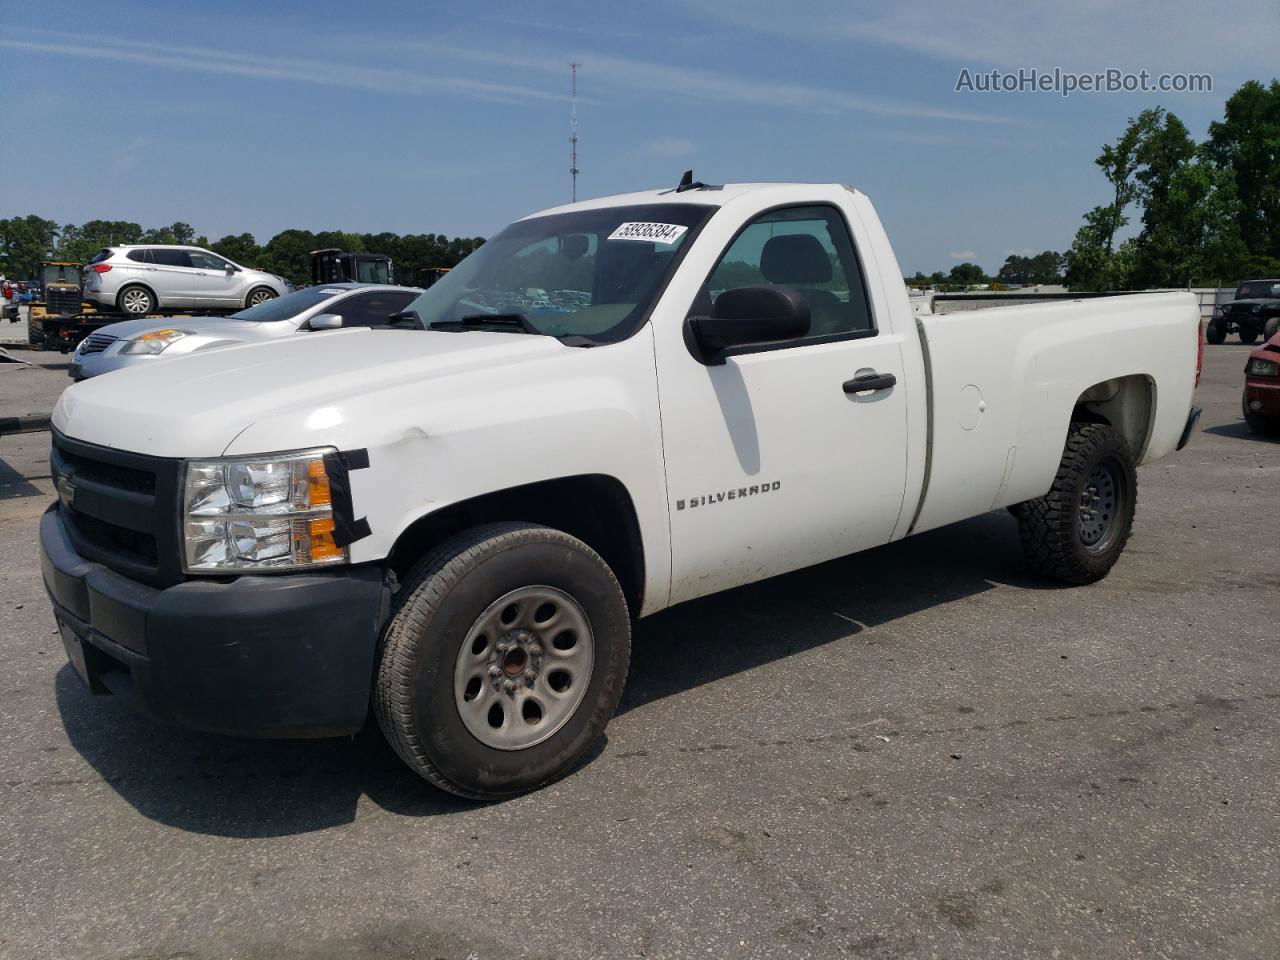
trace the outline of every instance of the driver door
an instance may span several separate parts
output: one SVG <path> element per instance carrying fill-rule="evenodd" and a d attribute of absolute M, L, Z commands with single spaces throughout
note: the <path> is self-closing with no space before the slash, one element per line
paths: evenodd
<path fill-rule="evenodd" d="M 727 246 L 688 312 L 709 313 L 716 297 L 729 288 L 765 284 L 788 286 L 810 305 L 810 332 L 792 340 L 734 348 L 717 364 L 705 365 L 665 326 L 657 357 L 671 528 L 672 604 L 889 542 L 901 510 L 906 478 L 907 416 L 899 338 L 877 327 L 847 220 L 837 206 L 826 204 L 773 210 L 750 221 Z M 896 385 L 869 392 L 846 393 L 846 382 L 871 371 L 895 376 Z"/>

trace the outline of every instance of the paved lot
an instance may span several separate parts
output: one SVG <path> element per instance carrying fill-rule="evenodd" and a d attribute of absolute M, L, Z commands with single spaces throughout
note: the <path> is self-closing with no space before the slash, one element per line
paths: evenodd
<path fill-rule="evenodd" d="M 154 727 L 107 698 L 90 698 L 65 664 L 35 564 L 35 520 L 49 498 L 44 435 L 0 438 L 0 901 L 0 957 L 295 958 L 915 957 L 1275 958 L 1280 940 L 1280 630 L 1278 626 L 1280 445 L 1251 436 L 1238 417 L 1244 347 L 1209 347 L 1201 431 L 1187 450 L 1143 470 L 1136 534 L 1111 578 L 1090 588 L 1058 589 L 1021 570 L 1013 521 L 1003 513 L 664 613 L 638 626 L 630 687 L 603 749 L 572 778 L 533 796 L 489 806 L 449 800 L 405 772 L 375 734 L 334 742 L 266 743 L 227 740 Z M 0 366 L 0 416 L 47 409 L 66 381 L 64 371 Z"/>

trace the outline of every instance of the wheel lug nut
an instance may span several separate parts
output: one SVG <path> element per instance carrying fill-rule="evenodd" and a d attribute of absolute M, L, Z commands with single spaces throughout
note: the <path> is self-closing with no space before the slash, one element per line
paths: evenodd
<path fill-rule="evenodd" d="M 507 680 L 504 686 L 507 693 L 514 693 L 517 688 L 517 683 L 513 680 Z"/>
<path fill-rule="evenodd" d="M 533 685 L 537 678 L 537 672 L 530 670 L 525 672 L 524 679 L 529 686 Z"/>
<path fill-rule="evenodd" d="M 503 641 L 496 644 L 496 650 L 500 653 L 507 653 L 510 649 L 510 645 L 507 641 Z"/>
<path fill-rule="evenodd" d="M 502 671 L 498 666 L 494 665 L 489 667 L 488 672 L 489 676 L 496 677 L 500 675 Z"/>
<path fill-rule="evenodd" d="M 543 651 L 541 644 L 536 641 L 532 641 L 528 647 L 528 652 L 532 655 L 540 655 Z"/>

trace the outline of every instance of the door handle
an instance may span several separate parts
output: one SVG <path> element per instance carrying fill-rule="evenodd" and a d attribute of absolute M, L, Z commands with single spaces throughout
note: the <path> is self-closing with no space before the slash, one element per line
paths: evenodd
<path fill-rule="evenodd" d="M 859 375 L 843 383 L 843 389 L 846 394 L 853 394 L 884 390 L 896 386 L 896 376 L 891 373 L 879 373 L 875 371 Z"/>

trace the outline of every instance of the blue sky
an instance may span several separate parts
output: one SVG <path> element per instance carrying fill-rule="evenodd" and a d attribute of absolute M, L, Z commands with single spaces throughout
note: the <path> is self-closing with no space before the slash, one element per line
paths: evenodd
<path fill-rule="evenodd" d="M 1007 254 L 1067 248 L 1085 210 L 1106 200 L 1106 186 L 1091 160 L 1137 111 L 1158 104 L 1173 110 L 1199 140 L 1231 91 L 1248 79 L 1271 80 L 1280 48 L 1280 7 L 1273 0 L 1144 2 L 1097 0 L 1059 4 L 1017 2 L 887 4 L 760 0 L 610 3 L 589 2 L 449 3 L 373 0 L 358 3 L 222 0 L 218 4 L 60 1 L 55 11 L 21 0 L 0 0 L 0 89 L 6 122 L 0 171 L 0 217 L 33 212 L 67 223 L 98 217 L 158 225 L 182 219 L 212 238 L 249 229 L 263 242 L 284 227 L 489 235 L 516 216 L 568 200 L 568 62 L 579 61 L 580 198 L 672 184 L 688 166 L 704 181 L 807 180 L 848 182 L 869 193 L 885 221 L 906 272 L 939 270 L 969 258 L 994 272 Z M 1213 93 L 1002 93 L 956 93 L 959 71 L 1054 69 L 1083 72 L 1105 69 L 1211 73 Z"/>

